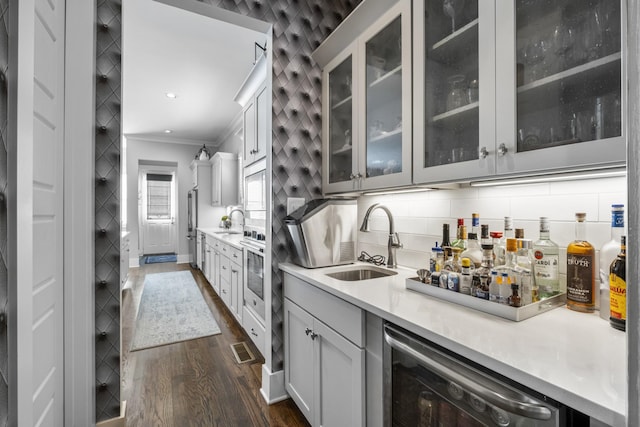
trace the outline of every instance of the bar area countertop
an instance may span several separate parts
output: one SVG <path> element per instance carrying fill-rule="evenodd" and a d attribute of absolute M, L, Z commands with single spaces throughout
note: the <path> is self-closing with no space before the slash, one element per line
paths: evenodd
<path fill-rule="evenodd" d="M 416 276 L 415 270 L 399 267 L 396 275 L 360 281 L 344 281 L 329 277 L 327 273 L 343 271 L 370 264 L 360 263 L 343 266 L 309 269 L 288 263 L 280 264 L 281 270 L 412 332 L 553 399 L 610 425 L 625 426 L 627 391 L 626 341 L 625 333 L 614 329 L 596 313 L 590 314 L 574 312 L 563 306 L 519 322 L 511 321 L 406 289 L 405 279 Z"/>

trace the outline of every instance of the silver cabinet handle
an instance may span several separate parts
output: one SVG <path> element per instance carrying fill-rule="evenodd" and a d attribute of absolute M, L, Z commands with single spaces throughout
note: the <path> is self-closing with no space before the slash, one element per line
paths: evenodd
<path fill-rule="evenodd" d="M 313 331 L 310 335 L 311 339 L 314 340 L 318 337 L 318 334 L 314 332 Z"/>
<path fill-rule="evenodd" d="M 251 328 L 251 334 L 256 337 L 258 337 L 258 335 L 254 330 L 254 328 Z"/>
<path fill-rule="evenodd" d="M 489 152 L 486 147 L 481 147 L 479 150 L 479 157 L 483 159 L 487 157 L 489 154 Z"/>
<path fill-rule="evenodd" d="M 222 289 L 222 291 L 224 294 L 228 294 L 227 293 L 226 289 Z"/>
<path fill-rule="evenodd" d="M 226 266 L 222 266 L 222 269 L 225 270 L 226 270 Z"/>
<path fill-rule="evenodd" d="M 552 414 L 550 409 L 537 400 L 531 397 L 508 388 L 497 382 L 471 369 L 452 357 L 440 352 L 388 325 L 384 325 L 384 339 L 390 347 L 415 359 L 423 366 L 447 380 L 453 382 L 484 400 L 504 410 L 526 417 L 541 420 L 551 419 Z"/>
<path fill-rule="evenodd" d="M 508 151 L 508 150 L 507 146 L 503 143 L 498 146 L 497 152 L 499 156 L 504 156 Z"/>
<path fill-rule="evenodd" d="M 305 333 L 308 337 L 309 335 L 312 331 L 310 328 L 307 328 L 305 329 Z"/>
<path fill-rule="evenodd" d="M 350 177 L 351 180 L 354 180 L 356 177 L 356 175 L 352 173 L 351 173 L 349 177 Z"/>

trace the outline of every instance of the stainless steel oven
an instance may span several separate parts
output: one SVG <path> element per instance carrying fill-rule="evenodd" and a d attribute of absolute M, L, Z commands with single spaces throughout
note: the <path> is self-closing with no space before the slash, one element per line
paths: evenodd
<path fill-rule="evenodd" d="M 584 425 L 584 416 L 546 397 L 442 348 L 392 324 L 385 324 L 383 361 L 384 367 L 384 414 L 386 426 L 402 426 L 445 427 L 516 426 L 520 427 L 537 426 L 561 426 Z"/>
<path fill-rule="evenodd" d="M 254 312 L 264 325 L 265 314 L 264 289 L 265 276 L 264 259 L 264 243 L 249 241 L 246 239 L 241 242 L 244 247 L 244 302 L 246 307 Z"/>

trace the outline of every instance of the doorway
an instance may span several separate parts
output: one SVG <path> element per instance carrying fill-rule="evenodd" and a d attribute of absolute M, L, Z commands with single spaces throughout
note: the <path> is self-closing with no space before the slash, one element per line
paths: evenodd
<path fill-rule="evenodd" d="M 178 243 L 177 238 L 178 210 L 176 209 L 177 165 L 165 167 L 140 165 L 139 172 L 139 187 L 138 191 L 139 197 L 138 209 L 139 223 L 139 246 L 142 256 L 164 254 L 177 254 Z"/>

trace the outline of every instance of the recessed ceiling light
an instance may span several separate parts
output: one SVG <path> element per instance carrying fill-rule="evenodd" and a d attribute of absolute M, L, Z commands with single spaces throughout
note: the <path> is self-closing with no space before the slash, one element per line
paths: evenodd
<path fill-rule="evenodd" d="M 173 131 L 169 129 L 164 130 L 165 133 L 172 133 Z"/>
<path fill-rule="evenodd" d="M 175 93 L 169 92 L 170 93 L 166 93 L 166 97 L 173 99 L 177 98 L 177 95 Z"/>

